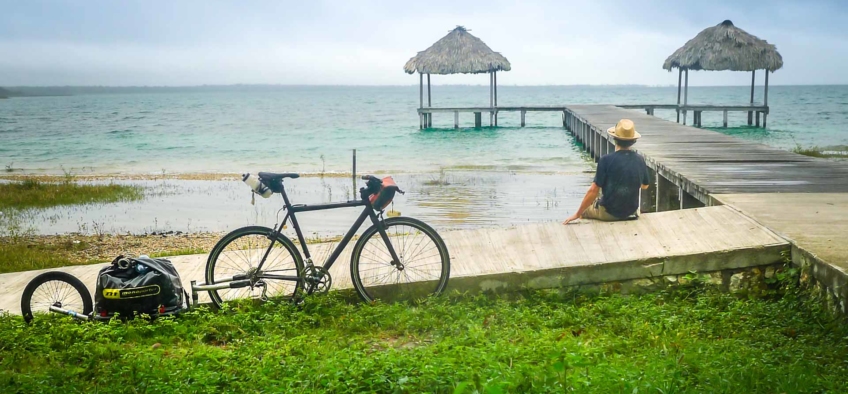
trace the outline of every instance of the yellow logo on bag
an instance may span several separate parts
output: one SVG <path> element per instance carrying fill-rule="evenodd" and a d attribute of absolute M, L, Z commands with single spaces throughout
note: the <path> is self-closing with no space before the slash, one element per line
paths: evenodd
<path fill-rule="evenodd" d="M 107 299 L 121 299 L 138 298 L 158 295 L 160 292 L 160 287 L 157 285 L 150 285 L 152 286 L 147 286 L 123 289 L 103 289 L 103 296 Z"/>

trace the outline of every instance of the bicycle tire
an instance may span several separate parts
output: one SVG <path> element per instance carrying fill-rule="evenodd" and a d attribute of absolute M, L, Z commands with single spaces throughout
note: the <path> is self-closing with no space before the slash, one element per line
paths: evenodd
<path fill-rule="evenodd" d="M 351 279 L 356 291 L 364 301 L 416 299 L 425 296 L 437 296 L 443 292 L 447 285 L 450 274 L 450 256 L 446 244 L 435 230 L 424 222 L 413 218 L 397 217 L 383 220 L 389 239 L 397 241 L 392 244 L 405 269 L 399 269 L 384 260 L 390 259 L 388 249 L 379 254 L 366 248 L 373 238 L 378 251 L 379 245 L 386 246 L 377 228 L 374 224 L 366 230 L 353 249 L 351 259 Z M 435 255 L 423 257 L 433 257 L 433 263 L 412 264 L 421 259 L 417 254 L 428 252 L 429 246 L 421 246 L 421 241 L 408 240 L 410 234 L 402 231 L 398 232 L 399 226 L 405 226 L 418 231 L 429 239 L 438 253 L 438 261 L 435 261 Z M 420 267 L 439 264 L 438 277 L 424 276 Z M 363 273 L 369 270 L 383 270 L 374 273 L 375 277 L 366 284 L 363 280 Z M 371 253 L 374 263 L 370 267 L 365 267 L 362 260 L 365 252 Z M 391 280 L 391 275 L 396 275 L 396 283 L 384 283 L 385 278 Z M 411 278 L 409 272 L 413 272 Z"/>
<path fill-rule="evenodd" d="M 252 255 L 257 256 L 264 253 L 268 247 L 267 241 L 259 246 L 260 241 L 258 240 L 256 249 L 249 249 L 252 243 L 248 242 L 248 249 L 240 249 L 237 244 L 235 249 L 229 251 L 225 249 L 242 239 L 251 236 L 263 237 L 270 240 L 275 231 L 269 228 L 260 226 L 249 226 L 234 230 L 220 239 L 211 252 L 207 261 L 206 270 L 206 284 L 215 284 L 216 267 L 224 268 L 223 253 L 230 252 L 237 254 L 241 251 L 247 250 L 247 253 L 240 253 L 240 257 L 251 266 L 246 270 L 241 270 L 234 265 L 239 263 L 231 258 L 233 257 L 228 255 L 230 268 L 236 268 L 231 272 L 240 273 L 247 273 L 252 268 L 258 265 L 260 259 L 253 264 L 249 259 Z M 288 272 L 298 277 L 303 269 L 303 260 L 293 242 L 282 234 L 277 233 L 273 241 L 288 253 L 291 258 L 292 267 L 275 270 Z M 253 291 L 256 287 L 252 286 L 234 289 L 210 290 L 209 295 L 212 302 L 219 309 L 225 301 L 241 298 L 254 298 Z M 272 289 L 277 293 L 270 296 L 290 296 L 299 293 L 301 281 L 297 281 L 291 281 L 294 285 L 291 290 L 279 283 Z M 276 283 L 285 281 L 268 279 L 265 283 L 270 287 L 269 281 Z M 264 265 L 263 272 L 268 268 L 274 268 L 273 265 Z M 281 266 L 287 266 L 286 261 L 283 261 Z M 251 289 L 246 293 L 240 289 Z M 250 295 L 250 297 L 240 297 L 240 295 Z M 222 298 L 222 293 L 229 296 Z M 268 264 L 274 264 L 275 260 Z M 256 254 L 255 251 L 262 251 Z"/>
<path fill-rule="evenodd" d="M 49 271 L 41 274 L 32 279 L 24 289 L 21 300 L 21 309 L 24 320 L 29 323 L 33 320 L 34 316 L 33 312 L 49 312 L 49 306 L 57 304 L 61 308 L 74 310 L 68 307 L 82 306 L 82 314 L 87 315 L 91 314 L 93 310 L 92 296 L 84 284 L 77 278 L 70 274 L 59 271 Z M 37 295 L 41 297 L 46 297 L 46 301 L 38 301 L 34 304 L 32 298 Z M 74 298 L 71 288 L 76 291 L 78 299 Z M 70 286 L 70 288 L 63 288 L 62 284 Z M 51 282 L 61 282 L 50 285 Z"/>

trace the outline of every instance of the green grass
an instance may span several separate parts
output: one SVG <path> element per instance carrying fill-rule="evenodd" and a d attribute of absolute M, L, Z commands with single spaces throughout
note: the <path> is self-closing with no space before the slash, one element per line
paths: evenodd
<path fill-rule="evenodd" d="M 82 262 L 73 257 L 74 253 L 83 250 L 88 246 L 84 243 L 67 242 L 55 245 L 50 245 L 26 242 L 22 240 L 13 240 L 9 238 L 0 238 L 0 273 L 16 272 L 41 269 L 83 264 L 92 262 L 88 261 Z"/>
<path fill-rule="evenodd" d="M 488 393 L 517 392 L 656 393 L 848 393 L 848 327 L 822 309 L 819 301 L 791 289 L 784 295 L 750 299 L 692 287 L 670 292 L 638 296 L 607 296 L 591 297 L 544 292 L 504 299 L 443 297 L 420 304 L 368 305 L 343 303 L 337 295 L 311 297 L 299 308 L 288 304 L 238 305 L 217 314 L 201 308 L 176 319 L 137 320 L 126 323 L 79 323 L 62 316 L 38 316 L 30 327 L 17 316 L 0 316 L 0 392 L 271 392 Z"/>
<path fill-rule="evenodd" d="M 111 184 L 96 185 L 86 184 L 81 184 L 70 181 L 56 183 L 52 182 L 45 182 L 30 178 L 19 182 L 0 183 L 0 210 L 9 209 L 45 208 L 64 205 L 74 205 L 94 203 L 106 203 L 139 200 L 143 198 L 143 189 L 138 186 Z"/>

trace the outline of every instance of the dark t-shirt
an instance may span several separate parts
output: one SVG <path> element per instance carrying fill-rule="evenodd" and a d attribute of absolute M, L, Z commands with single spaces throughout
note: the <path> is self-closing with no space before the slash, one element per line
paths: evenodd
<path fill-rule="evenodd" d="M 602 190 L 600 205 L 604 207 L 608 213 L 619 218 L 625 218 L 635 213 L 639 207 L 639 195 L 642 185 L 647 185 L 650 181 L 647 167 L 643 158 L 634 151 L 626 150 L 621 150 L 604 156 L 599 161 L 594 181 Z"/>

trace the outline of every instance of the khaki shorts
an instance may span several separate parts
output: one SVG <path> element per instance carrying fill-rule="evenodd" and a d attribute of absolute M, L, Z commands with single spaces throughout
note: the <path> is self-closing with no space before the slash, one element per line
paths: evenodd
<path fill-rule="evenodd" d="M 604 221 L 615 221 L 628 220 L 632 219 L 634 215 L 638 217 L 639 213 L 638 209 L 633 215 L 625 218 L 619 218 L 608 213 L 605 208 L 599 204 L 601 198 L 597 198 L 591 206 L 585 210 L 581 217 L 587 219 L 592 219 Z"/>

